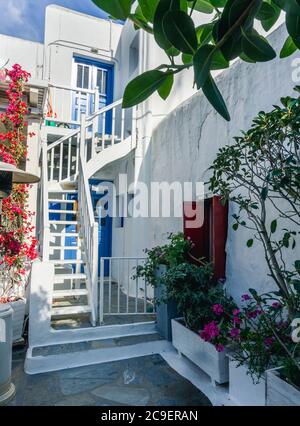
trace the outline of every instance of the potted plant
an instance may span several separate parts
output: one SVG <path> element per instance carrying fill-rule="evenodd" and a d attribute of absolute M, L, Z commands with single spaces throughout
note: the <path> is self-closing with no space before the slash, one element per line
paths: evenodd
<path fill-rule="evenodd" d="M 228 382 L 228 360 L 225 353 L 223 344 L 226 343 L 221 336 L 227 326 L 227 312 L 234 311 L 235 305 L 231 298 L 227 297 L 222 284 L 213 282 L 213 269 L 212 265 L 208 263 L 204 263 L 200 266 L 188 263 L 184 263 L 168 269 L 164 276 L 167 297 L 172 298 L 176 303 L 183 317 L 172 320 L 172 342 L 174 347 L 178 350 L 179 354 L 183 354 L 210 376 L 213 383 L 218 383 L 220 384 Z M 210 341 L 212 336 L 217 337 L 218 334 L 218 340 L 213 345 Z"/>
<path fill-rule="evenodd" d="M 181 314 L 178 310 L 176 302 L 171 298 L 166 296 L 166 291 L 164 279 L 165 274 L 169 268 L 187 261 L 193 243 L 188 238 L 187 240 L 181 232 L 176 234 L 170 234 L 168 237 L 168 243 L 160 246 L 156 246 L 151 249 L 146 249 L 145 251 L 147 258 L 144 264 L 137 267 L 135 276 L 143 279 L 154 287 L 155 300 L 157 319 L 157 328 L 159 333 L 166 339 L 170 341 L 172 340 L 172 335 L 171 320 L 179 316 Z"/>
<path fill-rule="evenodd" d="M 285 313 L 285 309 L 280 298 L 271 292 L 258 297 L 255 291 L 251 289 L 247 294 L 242 295 L 241 308 L 236 310 L 232 320 L 230 339 L 231 343 L 229 359 L 229 394 L 231 399 L 241 405 L 266 405 L 265 390 L 265 374 L 266 370 L 281 365 L 286 355 L 283 345 L 289 345 L 290 338 L 289 331 L 290 333 L 289 324 L 286 320 Z M 274 333 L 282 340 L 279 341 L 275 338 Z"/>

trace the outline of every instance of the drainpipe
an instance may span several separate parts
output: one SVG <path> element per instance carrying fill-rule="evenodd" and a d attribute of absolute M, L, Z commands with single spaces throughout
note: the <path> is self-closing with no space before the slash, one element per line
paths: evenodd
<path fill-rule="evenodd" d="M 13 311 L 9 304 L 0 304 L 0 371 L 0 405 L 5 405 L 14 397 L 15 393 L 15 388 L 11 381 L 12 352 L 12 339 L 13 335 L 12 324 L 12 319 Z"/>

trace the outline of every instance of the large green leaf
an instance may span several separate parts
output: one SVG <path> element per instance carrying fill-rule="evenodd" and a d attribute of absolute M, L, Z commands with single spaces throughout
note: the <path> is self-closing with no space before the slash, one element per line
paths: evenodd
<path fill-rule="evenodd" d="M 169 77 L 170 73 L 166 73 L 158 70 L 152 70 L 144 73 L 137 77 L 128 84 L 125 90 L 123 98 L 123 108 L 129 108 L 142 102 L 145 100 L 161 87 Z"/>
<path fill-rule="evenodd" d="M 297 47 L 300 47 L 300 6 L 297 0 L 288 0 L 287 4 L 286 5 L 286 26 L 289 34 L 292 38 Z"/>
<path fill-rule="evenodd" d="M 173 86 L 174 80 L 174 76 L 173 74 L 169 74 L 166 79 L 163 83 L 158 89 L 158 93 L 163 100 L 166 100 L 170 94 L 171 91 Z"/>
<path fill-rule="evenodd" d="M 140 7 L 144 16 L 149 22 L 153 22 L 156 9 L 158 5 L 159 1 L 160 0 L 138 0 Z"/>
<path fill-rule="evenodd" d="M 225 69 L 229 67 L 229 61 L 225 59 L 221 51 L 222 50 L 217 49 L 213 54 L 211 65 L 210 69 L 213 70 Z"/>
<path fill-rule="evenodd" d="M 297 49 L 297 47 L 294 42 L 291 36 L 288 36 L 280 53 L 280 58 L 285 58 L 293 54 Z"/>
<path fill-rule="evenodd" d="M 167 38 L 172 45 L 177 49 L 184 53 L 192 54 L 196 51 L 198 42 L 194 25 L 193 20 L 185 13 L 181 11 L 169 11 L 165 16 L 163 22 L 163 28 Z"/>
<path fill-rule="evenodd" d="M 267 0 L 262 3 L 262 4 L 256 16 L 256 18 L 260 20 L 263 27 L 265 31 L 269 31 L 274 25 L 279 18 L 279 17 L 281 13 L 281 9 L 275 4 L 271 3 L 271 0 Z"/>
<path fill-rule="evenodd" d="M 226 60 L 231 60 L 237 57 L 242 53 L 241 40 L 241 29 L 242 25 L 246 30 L 251 30 L 253 26 L 255 16 L 261 4 L 261 0 L 228 0 L 222 14 L 220 19 L 216 23 L 213 32 L 215 40 L 217 43 L 221 42 L 221 50 Z"/>
<path fill-rule="evenodd" d="M 199 48 L 194 56 L 194 64 L 195 80 L 198 89 L 202 88 L 206 81 L 210 73 L 211 65 L 213 57 L 215 50 L 215 46 L 207 44 L 203 45 Z"/>
<path fill-rule="evenodd" d="M 131 0 L 92 0 L 96 5 L 104 11 L 106 12 L 116 19 L 125 20 L 127 19 L 130 13 L 131 7 L 133 1 Z"/>
<path fill-rule="evenodd" d="M 263 62 L 272 60 L 276 57 L 276 53 L 266 39 L 261 36 L 254 30 L 246 33 L 242 29 L 242 47 L 243 51 L 246 55 L 248 57 L 252 60 L 259 62 Z"/>
<path fill-rule="evenodd" d="M 210 1 L 206 0 L 197 0 L 195 5 L 194 8 L 196 10 L 202 13 L 210 14 L 214 11 L 214 7 L 212 5 Z M 192 0 L 188 2 L 192 4 L 195 2 Z"/>
<path fill-rule="evenodd" d="M 157 43 L 162 49 L 167 50 L 171 48 L 172 44 L 168 40 L 165 34 L 163 26 L 163 20 L 165 15 L 171 10 L 180 10 L 181 7 L 180 0 L 160 0 L 155 12 L 154 17 L 153 24 L 154 36 Z"/>
<path fill-rule="evenodd" d="M 202 89 L 204 94 L 208 100 L 211 104 L 216 110 L 225 120 L 230 121 L 230 116 L 223 98 L 219 90 L 212 77 L 210 76 L 209 76 L 204 85 Z"/>

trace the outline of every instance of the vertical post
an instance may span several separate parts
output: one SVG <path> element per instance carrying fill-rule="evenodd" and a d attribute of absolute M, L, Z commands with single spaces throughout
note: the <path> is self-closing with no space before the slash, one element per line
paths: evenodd
<path fill-rule="evenodd" d="M 112 133 L 111 138 L 112 136 L 111 143 L 113 146 L 115 142 L 115 128 L 116 114 L 116 110 L 115 106 L 112 110 Z"/>
<path fill-rule="evenodd" d="M 81 114 L 80 125 L 80 157 L 82 161 L 86 161 L 85 154 L 86 135 L 86 114 L 84 113 Z"/>
<path fill-rule="evenodd" d="M 59 168 L 59 183 L 62 179 L 62 175 L 63 163 L 63 145 L 64 147 L 63 141 L 60 146 L 60 151 Z"/>
<path fill-rule="evenodd" d="M 92 150 L 91 154 L 92 158 L 95 154 L 96 152 L 96 143 L 97 139 L 96 136 L 98 132 L 99 134 L 99 117 L 97 116 L 94 117 L 92 128 Z M 94 98 L 94 115 L 99 109 L 99 98 L 100 100 L 99 92 L 99 88 L 98 85 L 95 89 Z"/>
<path fill-rule="evenodd" d="M 101 257 L 100 264 L 100 288 L 99 307 L 99 319 L 100 325 L 103 325 L 104 315 L 104 260 L 106 259 L 102 258 Z"/>
<path fill-rule="evenodd" d="M 121 108 L 121 141 L 122 143 L 124 139 L 124 135 L 125 119 L 125 109 L 122 108 L 122 105 Z"/>
<path fill-rule="evenodd" d="M 98 306 L 98 223 L 94 222 L 93 226 L 92 235 L 92 245 L 93 243 L 92 250 L 92 272 L 92 280 L 93 292 L 92 290 L 93 298 L 93 302 L 95 311 L 95 315 L 97 318 Z"/>
<path fill-rule="evenodd" d="M 137 107 L 133 107 L 132 112 L 132 148 L 136 147 L 137 143 Z"/>
<path fill-rule="evenodd" d="M 48 201 L 48 170 L 47 147 L 47 141 L 43 141 L 42 144 L 42 183 L 43 213 L 43 251 L 42 255 L 43 257 L 43 261 L 48 261 L 49 259 L 50 232 L 49 217 L 48 208 L 49 210 Z"/>

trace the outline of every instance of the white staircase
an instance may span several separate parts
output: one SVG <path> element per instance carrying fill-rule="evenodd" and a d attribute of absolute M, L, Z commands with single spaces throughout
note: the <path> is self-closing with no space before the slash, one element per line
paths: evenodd
<path fill-rule="evenodd" d="M 49 262 L 54 264 L 54 275 L 52 308 L 51 313 L 53 319 L 64 318 L 68 318 L 79 315 L 89 315 L 91 324 L 96 326 L 96 320 L 88 288 L 87 278 L 86 274 L 81 270 L 85 268 L 84 253 L 80 235 L 80 228 L 78 206 L 77 200 L 72 200 L 68 199 L 69 193 L 64 191 L 58 192 L 51 191 L 48 195 L 48 207 L 50 232 L 49 255 Z M 72 196 L 78 195 L 78 191 L 72 191 Z M 50 220 L 52 215 L 56 216 L 57 220 Z M 71 257 L 71 259 L 66 258 L 66 254 Z M 59 207 L 55 210 L 53 207 Z"/>
<path fill-rule="evenodd" d="M 131 116 L 131 131 L 126 130 L 125 119 L 125 113 L 122 107 L 122 99 L 86 117 L 83 113 L 79 127 L 74 130 L 69 129 L 66 135 L 50 144 L 45 140 L 42 145 L 42 163 L 40 241 L 42 261 L 54 265 L 54 277 L 51 290 L 51 320 L 70 319 L 75 316 L 88 316 L 92 326 L 96 326 L 99 317 L 98 284 L 98 225 L 95 221 L 89 184 L 89 179 L 104 166 L 128 154 L 136 146 L 135 117 Z M 107 123 L 109 119 L 111 132 L 107 135 Z"/>
<path fill-rule="evenodd" d="M 78 365 L 100 362 L 102 358 L 117 359 L 125 354 L 118 346 L 104 354 L 103 349 L 73 352 L 73 354 L 35 356 L 34 351 L 37 348 L 115 338 L 126 336 L 137 336 L 156 333 L 155 322 L 152 318 L 143 320 L 149 306 L 146 287 L 141 297 L 139 282 L 135 279 L 136 291 L 135 296 L 122 292 L 121 285 L 128 290 L 132 277 L 128 264 L 126 279 L 124 265 L 129 262 L 138 265 L 138 259 L 115 258 L 107 261 L 119 262 L 119 280 L 116 286 L 111 275 L 104 279 L 104 258 L 101 259 L 102 270 L 99 286 L 98 265 L 99 260 L 98 247 L 98 222 L 95 221 L 89 180 L 105 166 L 128 155 L 136 146 L 136 123 L 135 112 L 131 111 L 128 118 L 122 109 L 120 100 L 88 117 L 82 114 L 80 123 L 69 123 L 80 127 L 74 130 L 70 128 L 65 135 L 50 144 L 46 139 L 42 141 L 41 180 L 39 191 L 40 214 L 38 224 L 40 251 L 40 258 L 32 266 L 30 285 L 29 343 L 24 370 L 30 374 Z M 133 316 L 142 318 L 141 321 L 120 321 L 120 314 L 124 319 L 133 306 Z M 115 313 L 111 310 L 115 301 L 111 296 L 117 294 L 118 309 Z M 116 321 L 105 321 L 110 313 L 114 313 Z M 84 325 L 80 320 L 72 326 L 74 318 L 84 318 Z M 57 326 L 63 322 L 72 324 L 65 327 Z M 51 139 L 54 134 L 53 128 L 50 128 Z M 151 342 L 146 351 L 151 351 Z M 132 352 L 131 346 L 127 351 Z"/>

